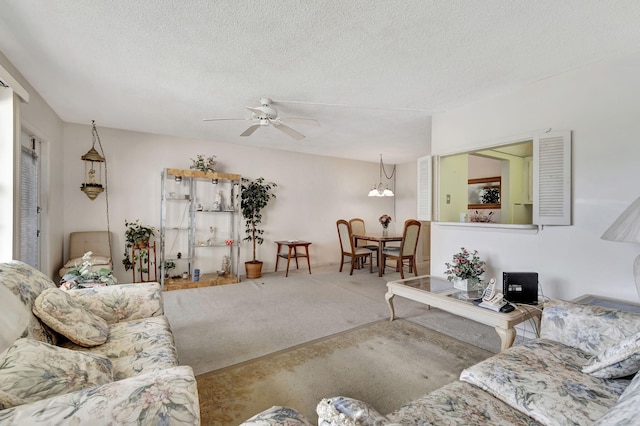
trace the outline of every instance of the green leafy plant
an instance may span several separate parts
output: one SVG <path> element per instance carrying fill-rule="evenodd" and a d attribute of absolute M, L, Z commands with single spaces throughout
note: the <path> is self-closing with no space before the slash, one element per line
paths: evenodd
<path fill-rule="evenodd" d="M 453 255 L 453 259 L 451 263 L 447 262 L 444 264 L 447 268 L 446 272 L 448 281 L 453 281 L 457 279 L 466 279 L 479 280 L 481 275 L 485 272 L 484 267 L 486 266 L 486 262 L 480 260 L 477 250 L 470 252 L 466 249 L 462 247 L 460 252 Z"/>
<path fill-rule="evenodd" d="M 481 192 L 481 202 L 485 204 L 500 204 L 500 187 L 494 186 L 485 186 Z"/>
<path fill-rule="evenodd" d="M 66 289 L 83 288 L 88 283 L 94 283 L 98 282 L 103 283 L 106 285 L 112 285 L 117 283 L 116 279 L 113 275 L 111 269 L 105 268 L 100 268 L 97 270 L 92 270 L 93 263 L 90 258 L 93 254 L 90 250 L 84 254 L 82 258 L 83 262 L 79 265 L 76 265 L 65 273 L 60 280 L 61 288 Z"/>
<path fill-rule="evenodd" d="M 217 163 L 216 156 L 214 155 L 207 157 L 203 156 L 205 155 L 198 154 L 195 159 L 190 159 L 193 163 L 189 168 L 205 172 L 215 172 L 215 167 Z"/>
<path fill-rule="evenodd" d="M 156 235 L 156 228 L 154 227 L 140 224 L 139 219 L 133 222 L 132 223 L 125 219 L 125 225 L 126 229 L 125 234 L 125 245 L 124 256 L 122 262 L 127 271 L 133 268 L 136 263 L 141 259 L 143 264 L 146 264 L 148 257 L 148 250 L 150 238 Z M 131 249 L 134 247 L 140 248 L 132 260 L 131 256 Z M 142 272 L 148 273 L 147 268 L 143 268 Z"/>
<path fill-rule="evenodd" d="M 276 197 L 272 189 L 278 186 L 272 182 L 267 182 L 261 177 L 253 180 L 242 178 L 240 196 L 240 205 L 241 213 L 245 221 L 245 232 L 247 236 L 242 240 L 247 241 L 253 242 L 253 258 L 251 262 L 258 262 L 256 255 L 256 246 L 261 245 L 264 241 L 262 237 L 264 230 L 259 227 L 262 221 L 262 211 L 268 204 L 271 199 Z"/>
<path fill-rule="evenodd" d="M 175 269 L 176 265 L 174 261 L 170 260 L 166 260 L 163 264 L 164 266 L 164 270 L 165 278 L 167 278 L 170 276 L 170 272 L 174 269 Z"/>

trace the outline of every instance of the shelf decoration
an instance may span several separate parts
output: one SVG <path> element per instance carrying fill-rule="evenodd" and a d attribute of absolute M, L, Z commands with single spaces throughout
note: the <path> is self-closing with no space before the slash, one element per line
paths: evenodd
<path fill-rule="evenodd" d="M 197 170 L 204 172 L 215 172 L 215 167 L 217 163 L 216 156 L 214 155 L 207 157 L 201 154 L 197 154 L 196 159 L 190 159 L 193 163 L 189 168 Z"/>

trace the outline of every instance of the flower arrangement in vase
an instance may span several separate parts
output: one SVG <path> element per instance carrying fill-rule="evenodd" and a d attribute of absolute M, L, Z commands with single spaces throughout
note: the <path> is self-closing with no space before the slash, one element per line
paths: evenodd
<path fill-rule="evenodd" d="M 386 214 L 382 214 L 384 215 L 380 216 L 379 221 L 381 223 L 383 230 L 383 236 L 386 236 L 388 232 L 388 228 L 389 224 L 392 220 L 392 218 L 388 215 Z"/>
<path fill-rule="evenodd" d="M 464 291 L 477 290 L 481 281 L 481 277 L 485 270 L 486 263 L 479 258 L 477 250 L 471 252 L 462 246 L 460 252 L 453 255 L 452 263 L 446 262 L 445 265 L 448 269 L 444 271 L 448 280 L 454 282 L 454 287 Z"/>

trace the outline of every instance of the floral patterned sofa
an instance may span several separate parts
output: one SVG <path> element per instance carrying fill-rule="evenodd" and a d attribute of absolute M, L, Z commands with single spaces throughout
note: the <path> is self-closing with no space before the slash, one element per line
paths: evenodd
<path fill-rule="evenodd" d="M 11 261 L 0 264 L 0 319 L 11 326 L 6 327 L 0 340 L 4 350 L 0 355 L 0 424 L 17 425 L 33 424 L 54 425 L 80 424 L 199 425 L 200 419 L 196 381 L 191 367 L 179 365 L 170 325 L 163 313 L 162 294 L 158 283 L 126 284 L 65 291 L 61 290 L 44 274 L 21 262 Z M 19 323 L 15 341 L 6 341 L 6 331 Z"/>
<path fill-rule="evenodd" d="M 600 307 L 583 305 L 556 300 L 545 302 L 542 318 L 540 337 L 504 351 L 463 371 L 458 381 L 441 388 L 407 404 L 387 415 L 380 414 L 367 403 L 342 396 L 323 399 L 318 405 L 319 425 L 527 425 L 636 425 L 640 422 L 640 315 Z"/>
<path fill-rule="evenodd" d="M 391 424 L 414 425 L 538 425 L 605 425 L 640 424 L 640 344 L 640 315 L 611 309 L 556 300 L 545 302 L 541 324 L 540 337 L 503 351 L 461 372 L 460 381 L 452 383 L 407 404 L 385 416 L 364 402 L 344 397 L 326 398 L 319 403 L 317 409 L 320 425 L 386 425 Z"/>

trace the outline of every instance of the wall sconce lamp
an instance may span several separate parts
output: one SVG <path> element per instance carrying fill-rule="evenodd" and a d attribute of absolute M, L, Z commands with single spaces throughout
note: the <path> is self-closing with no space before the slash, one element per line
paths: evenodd
<path fill-rule="evenodd" d="M 388 180 L 392 179 L 394 175 L 396 170 L 396 166 L 394 165 L 390 176 L 387 175 L 384 166 L 382 159 L 382 154 L 380 154 L 380 162 L 379 179 L 379 183 L 372 188 L 368 194 L 369 198 L 374 196 L 379 197 L 389 196 L 393 198 L 394 194 L 389 188 L 387 184 L 386 187 L 382 182 L 383 170 L 385 176 Z"/>
<path fill-rule="evenodd" d="M 630 205 L 602 235 L 601 239 L 610 241 L 640 243 L 640 197 Z M 638 294 L 640 294 L 640 254 L 635 259 L 633 268 L 636 287 Z"/>
<path fill-rule="evenodd" d="M 92 120 L 92 146 L 90 150 L 80 158 L 84 161 L 84 181 L 81 186 L 81 190 L 93 201 L 99 194 L 103 192 L 105 188 L 102 184 L 103 178 L 103 169 L 102 164 L 105 163 L 105 174 L 106 172 L 106 159 L 95 148 L 96 141 L 98 141 L 100 149 L 104 154 L 94 120 Z M 96 172 L 96 165 L 98 166 L 98 170 Z"/>

